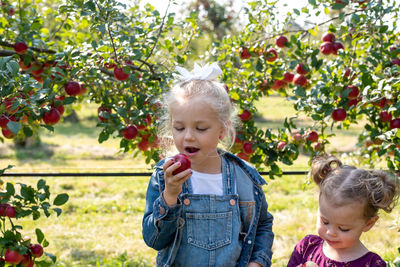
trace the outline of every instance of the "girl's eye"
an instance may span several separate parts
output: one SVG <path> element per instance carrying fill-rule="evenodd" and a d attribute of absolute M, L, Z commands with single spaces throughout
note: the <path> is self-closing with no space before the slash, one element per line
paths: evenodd
<path fill-rule="evenodd" d="M 197 128 L 198 131 L 206 131 L 208 129 L 206 128 Z"/>
<path fill-rule="evenodd" d="M 180 127 L 179 127 L 175 127 L 173 128 L 177 131 L 182 131 L 185 129 Z"/>
<path fill-rule="evenodd" d="M 328 222 L 323 221 L 324 226 L 325 225 L 328 225 L 330 223 Z"/>
<path fill-rule="evenodd" d="M 351 229 L 344 229 L 340 227 L 339 226 L 339 230 L 343 232 L 347 232 Z"/>

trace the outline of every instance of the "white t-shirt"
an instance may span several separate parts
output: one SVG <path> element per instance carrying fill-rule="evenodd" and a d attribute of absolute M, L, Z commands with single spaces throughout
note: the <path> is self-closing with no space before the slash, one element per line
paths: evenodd
<path fill-rule="evenodd" d="M 191 182 L 194 195 L 195 194 L 204 194 L 223 195 L 222 174 L 223 173 L 216 174 L 212 174 L 197 172 L 193 170 L 192 171 Z"/>

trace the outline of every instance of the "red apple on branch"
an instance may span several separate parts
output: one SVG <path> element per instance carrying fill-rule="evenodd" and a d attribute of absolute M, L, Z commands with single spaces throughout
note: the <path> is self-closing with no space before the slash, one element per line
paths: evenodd
<path fill-rule="evenodd" d="M 280 141 L 277 145 L 277 149 L 281 151 L 285 148 L 286 144 L 286 142 L 282 141 Z"/>
<path fill-rule="evenodd" d="M 104 116 L 104 113 L 107 112 L 109 114 L 113 113 L 111 112 L 113 111 L 109 108 L 104 106 L 100 106 L 98 109 L 98 119 L 102 122 L 107 122 L 108 120 L 108 118 Z"/>
<path fill-rule="evenodd" d="M 238 115 L 241 120 L 244 121 L 248 121 L 250 119 L 252 114 L 251 113 L 251 112 L 245 109 L 246 110 L 243 110 L 241 114 Z"/>
<path fill-rule="evenodd" d="M 44 252 L 43 247 L 39 244 L 30 244 L 29 247 L 31 252 L 34 257 L 38 258 L 42 256 Z"/>
<path fill-rule="evenodd" d="M 81 87 L 79 83 L 75 81 L 68 81 L 65 85 L 65 90 L 67 94 L 71 96 L 75 96 L 79 94 L 81 90 Z"/>
<path fill-rule="evenodd" d="M 254 149 L 253 151 L 253 146 L 252 142 L 248 141 L 247 141 L 243 143 L 243 152 L 249 155 L 253 154 L 255 151 Z"/>
<path fill-rule="evenodd" d="M 294 77 L 293 82 L 296 85 L 300 85 L 298 86 L 305 87 L 307 85 L 308 81 L 306 77 L 305 76 L 300 74 L 296 74 Z"/>
<path fill-rule="evenodd" d="M 382 122 L 390 122 L 392 120 L 392 116 L 391 113 L 390 113 L 386 111 L 382 111 L 380 114 L 380 118 Z"/>
<path fill-rule="evenodd" d="M 289 83 L 293 82 L 294 77 L 295 75 L 291 72 L 285 72 L 283 76 L 284 76 L 283 79 L 284 82 Z"/>
<path fill-rule="evenodd" d="M 278 47 L 282 48 L 286 46 L 285 45 L 288 41 L 287 37 L 283 36 L 278 36 L 280 37 L 276 38 L 275 43 Z"/>
<path fill-rule="evenodd" d="M 337 108 L 336 110 L 335 108 L 331 114 L 332 119 L 335 121 L 344 121 L 347 115 L 346 110 L 342 108 Z"/>
<path fill-rule="evenodd" d="M 45 112 L 43 116 L 43 120 L 46 125 L 50 125 L 50 126 L 54 125 L 58 123 L 61 117 L 60 113 L 57 108 L 52 107 L 49 111 Z"/>
<path fill-rule="evenodd" d="M 311 142 L 315 142 L 317 141 L 319 136 L 317 135 L 319 134 L 314 131 L 311 131 L 305 135 L 306 140 Z"/>
<path fill-rule="evenodd" d="M 16 43 L 15 43 L 13 47 L 17 54 L 23 55 L 21 54 L 26 54 L 28 49 L 28 45 L 22 42 L 18 42 Z"/>
<path fill-rule="evenodd" d="M 16 136 L 12 131 L 7 128 L 3 128 L 2 131 L 3 136 L 8 139 L 12 139 Z"/>
<path fill-rule="evenodd" d="M 130 74 L 125 72 L 124 73 L 124 68 L 122 67 L 115 67 L 114 70 L 114 76 L 117 80 L 121 81 L 125 81 L 128 80 Z"/>
<path fill-rule="evenodd" d="M 304 75 L 308 73 L 308 71 L 306 67 L 303 63 L 298 63 L 295 68 L 296 72 L 299 74 L 300 74 Z"/>
<path fill-rule="evenodd" d="M 187 169 L 190 169 L 191 167 L 191 162 L 188 156 L 182 153 L 175 155 L 172 159 L 176 162 L 180 162 L 181 165 L 176 169 L 174 170 L 172 174 L 175 175 Z"/>
<path fill-rule="evenodd" d="M 5 259 L 6 262 L 15 265 L 20 263 L 23 259 L 23 255 L 21 255 L 18 251 L 9 249 L 7 249 L 4 255 Z"/>
<path fill-rule="evenodd" d="M 123 137 L 127 140 L 131 140 L 135 138 L 136 138 L 137 134 L 138 134 L 138 130 L 136 126 L 134 125 L 128 125 L 122 132 Z"/>
<path fill-rule="evenodd" d="M 332 43 L 335 42 L 336 38 L 334 34 L 332 33 L 326 33 L 322 36 L 321 40 L 324 42 L 328 42 Z"/>
<path fill-rule="evenodd" d="M 240 57 L 242 60 L 247 59 L 248 59 L 252 56 L 251 55 L 249 52 L 247 47 L 241 47 L 241 49 L 239 51 Z"/>
<path fill-rule="evenodd" d="M 320 52 L 324 54 L 325 55 L 329 55 L 334 53 L 334 47 L 333 43 L 329 42 L 323 42 L 320 46 Z"/>
<path fill-rule="evenodd" d="M 400 118 L 397 118 L 390 121 L 390 127 L 391 129 L 400 128 Z"/>
<path fill-rule="evenodd" d="M 267 61 L 269 62 L 273 62 L 278 58 L 278 54 L 276 50 L 273 48 L 269 48 L 264 54 Z"/>

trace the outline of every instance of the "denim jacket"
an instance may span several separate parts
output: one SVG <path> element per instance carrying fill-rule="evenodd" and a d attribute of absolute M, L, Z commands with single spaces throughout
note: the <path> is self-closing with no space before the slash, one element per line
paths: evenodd
<path fill-rule="evenodd" d="M 274 237 L 272 230 L 273 216 L 267 211 L 268 207 L 262 187 L 266 183 L 253 166 L 232 154 L 227 152 L 219 151 L 222 158 L 222 169 L 228 167 L 234 172 L 239 196 L 239 202 L 241 222 L 241 232 L 239 237 L 242 243 L 242 249 L 238 260 L 236 266 L 245 267 L 250 262 L 255 262 L 259 263 L 263 266 L 271 266 L 272 251 L 271 250 Z M 180 245 L 180 229 L 185 226 L 184 218 L 181 217 L 182 207 L 182 201 L 181 194 L 178 198 L 178 204 L 172 207 L 166 205 L 161 194 L 163 192 L 165 184 L 164 176 L 162 167 L 164 159 L 155 166 L 155 170 L 150 179 L 149 185 L 147 190 L 145 211 L 142 223 L 142 232 L 144 240 L 148 246 L 153 248 L 158 251 L 157 262 L 157 266 L 172 266 L 173 262 Z M 196 255 L 192 255 L 193 262 L 196 262 Z"/>

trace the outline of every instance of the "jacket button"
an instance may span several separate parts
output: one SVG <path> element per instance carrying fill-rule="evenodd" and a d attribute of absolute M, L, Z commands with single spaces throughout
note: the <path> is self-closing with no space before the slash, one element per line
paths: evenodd
<path fill-rule="evenodd" d="M 233 199 L 230 200 L 230 205 L 233 206 L 235 205 L 236 201 Z"/>
<path fill-rule="evenodd" d="M 164 215 L 165 214 L 165 210 L 160 204 L 159 207 L 159 211 L 161 215 Z"/>
<path fill-rule="evenodd" d="M 250 240 L 249 239 L 247 243 L 250 244 L 253 242 Z"/>
<path fill-rule="evenodd" d="M 184 199 L 183 203 L 184 201 L 184 205 L 188 206 L 190 203 L 190 199 L 186 199 L 188 198 Z"/>

